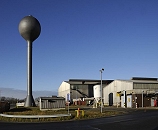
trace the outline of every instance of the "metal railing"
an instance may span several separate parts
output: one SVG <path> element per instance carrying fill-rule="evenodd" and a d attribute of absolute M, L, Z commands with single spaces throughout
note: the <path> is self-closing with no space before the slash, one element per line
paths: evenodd
<path fill-rule="evenodd" d="M 36 119 L 43 118 L 48 118 L 61 117 L 71 116 L 71 114 L 63 114 L 49 115 L 10 115 L 4 114 L 0 114 L 0 116 L 4 117 L 17 118 L 38 118 Z"/>

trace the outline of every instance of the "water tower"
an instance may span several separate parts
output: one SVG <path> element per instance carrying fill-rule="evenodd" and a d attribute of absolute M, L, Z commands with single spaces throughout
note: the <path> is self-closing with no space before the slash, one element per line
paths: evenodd
<path fill-rule="evenodd" d="M 34 17 L 30 15 L 25 17 L 20 21 L 19 26 L 19 32 L 23 38 L 27 41 L 27 95 L 25 103 L 25 107 L 31 107 L 35 106 L 35 104 L 32 93 L 32 47 L 33 41 L 37 39 L 40 34 L 41 31 L 41 27 L 39 21 Z"/>

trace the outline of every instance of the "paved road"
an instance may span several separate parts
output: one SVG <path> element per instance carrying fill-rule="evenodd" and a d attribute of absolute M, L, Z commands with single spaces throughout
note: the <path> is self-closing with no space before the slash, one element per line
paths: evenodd
<path fill-rule="evenodd" d="M 106 129 L 113 130 L 136 130 L 158 130 L 158 110 L 145 110 L 147 111 L 142 110 L 140 111 L 133 112 L 127 115 L 117 116 L 103 118 L 97 119 L 88 120 L 76 121 L 61 122 L 43 123 L 6 123 L 0 122 L 0 130 L 108 130 Z"/>

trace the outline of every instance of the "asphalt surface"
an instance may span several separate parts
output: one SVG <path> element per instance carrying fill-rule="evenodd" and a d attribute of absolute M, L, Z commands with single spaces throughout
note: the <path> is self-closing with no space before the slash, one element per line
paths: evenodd
<path fill-rule="evenodd" d="M 119 116 L 108 117 L 96 119 L 86 120 L 74 121 L 60 122 L 42 123 L 10 123 L 0 122 L 0 130 L 108 130 L 106 129 L 113 130 L 137 130 L 158 130 L 158 109 L 150 110 L 152 109 L 144 109 L 146 110 L 141 109 L 143 110 L 134 111 L 128 114 L 123 115 Z"/>

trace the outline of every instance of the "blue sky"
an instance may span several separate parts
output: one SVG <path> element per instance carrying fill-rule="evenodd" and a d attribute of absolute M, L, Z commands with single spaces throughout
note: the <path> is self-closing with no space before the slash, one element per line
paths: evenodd
<path fill-rule="evenodd" d="M 158 0 L 49 0 L 45 1 L 41 0 L 17 0 L 13 1 L 9 0 L 1 0 L 0 9 L 0 24 L 1 22 L 0 36 L 0 88 L 11 88 L 23 90 L 26 90 L 27 82 L 27 59 L 27 45 L 25 40 L 20 35 L 18 31 L 18 26 L 21 19 L 28 15 L 32 15 L 38 19 L 42 28 L 41 33 L 38 39 L 34 41 L 33 46 L 33 90 L 36 91 L 38 90 L 57 91 L 62 81 L 73 79 L 100 79 L 100 69 L 104 67 L 103 79 L 129 79 L 134 76 L 147 77 L 158 77 L 158 30 Z"/>

